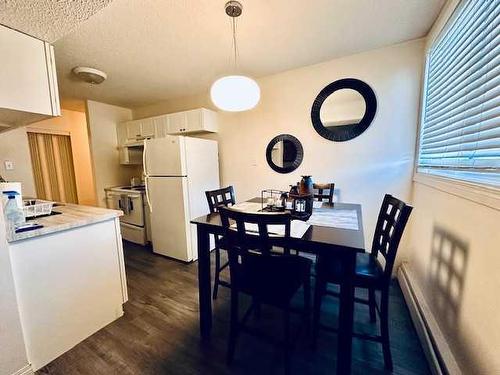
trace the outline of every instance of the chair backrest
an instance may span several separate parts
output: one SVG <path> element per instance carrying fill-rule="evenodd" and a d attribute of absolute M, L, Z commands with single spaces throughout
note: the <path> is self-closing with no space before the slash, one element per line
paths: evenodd
<path fill-rule="evenodd" d="M 333 183 L 319 184 L 321 183 L 314 183 L 313 186 L 314 194 L 314 198 L 319 201 L 327 201 L 330 205 L 333 204 L 333 196 L 335 184 Z"/>
<path fill-rule="evenodd" d="M 283 255 L 289 255 L 290 253 L 287 241 L 290 237 L 291 217 L 290 213 L 251 213 L 239 211 L 229 208 L 223 207 L 219 207 L 219 212 L 221 216 L 221 220 L 224 230 L 225 249 L 228 251 L 229 265 L 231 272 L 231 284 L 237 287 L 242 273 L 245 273 L 247 277 L 258 279 L 260 273 L 269 268 L 268 266 L 276 261 L 276 257 L 282 256 L 272 252 L 272 248 L 278 239 L 278 245 L 283 247 L 284 250 Z M 272 230 L 281 229 L 281 234 L 270 233 L 269 226 L 273 226 Z M 270 240 L 271 236 L 273 239 L 272 244 Z M 237 225 L 234 228 L 233 222 Z"/>
<path fill-rule="evenodd" d="M 377 257 L 379 253 L 385 258 L 384 276 L 388 281 L 391 276 L 398 248 L 401 238 L 410 215 L 413 208 L 402 201 L 388 194 L 386 194 L 382 203 L 378 218 L 372 245 L 372 255 Z"/>
<path fill-rule="evenodd" d="M 210 213 L 214 213 L 218 211 L 219 206 L 227 207 L 235 204 L 235 198 L 234 189 L 232 185 L 227 187 L 211 191 L 207 191 L 205 192 L 207 200 L 209 207 Z"/>

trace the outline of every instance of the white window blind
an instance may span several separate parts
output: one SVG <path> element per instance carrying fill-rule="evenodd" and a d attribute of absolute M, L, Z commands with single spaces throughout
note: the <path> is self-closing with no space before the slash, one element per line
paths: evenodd
<path fill-rule="evenodd" d="M 463 0 L 444 31 L 431 48 L 427 57 L 426 81 L 424 94 L 422 122 L 418 163 L 418 171 L 479 183 L 500 186 L 500 0 Z"/>

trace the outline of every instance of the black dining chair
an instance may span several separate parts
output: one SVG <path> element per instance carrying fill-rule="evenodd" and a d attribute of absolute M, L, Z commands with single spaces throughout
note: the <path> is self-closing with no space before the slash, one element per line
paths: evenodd
<path fill-rule="evenodd" d="M 298 290 L 303 286 L 304 296 L 304 308 L 301 312 L 306 323 L 309 327 L 310 301 L 310 275 L 311 261 L 305 258 L 291 255 L 288 245 L 290 238 L 291 217 L 290 213 L 248 213 L 221 207 L 219 210 L 224 231 L 223 239 L 228 252 L 231 283 L 231 302 L 230 331 L 228 343 L 227 360 L 229 365 L 234 357 L 237 338 L 241 331 L 248 333 L 276 344 L 276 338 L 248 329 L 245 324 L 252 312 L 262 305 L 270 305 L 283 311 L 284 317 L 284 339 L 277 342 L 284 346 L 285 364 L 285 374 L 290 373 L 290 353 L 292 349 L 290 333 L 290 313 L 295 311 L 291 306 L 292 299 Z M 253 299 L 250 306 L 240 321 L 239 314 L 239 293 L 249 295 Z M 276 235 L 268 232 L 271 224 L 275 228 L 282 228 L 282 234 Z M 283 248 L 282 252 L 273 251 L 276 245 Z"/>
<path fill-rule="evenodd" d="M 235 204 L 235 195 L 233 185 L 219 189 L 205 192 L 209 208 L 210 213 L 214 213 L 218 212 L 218 208 L 221 206 L 227 207 Z M 219 285 L 226 287 L 230 287 L 230 283 L 220 279 L 220 275 L 223 270 L 228 267 L 229 263 L 228 261 L 221 265 L 221 236 L 215 236 L 215 272 L 213 294 L 213 299 L 217 299 Z"/>
<path fill-rule="evenodd" d="M 369 306 L 370 320 L 376 323 L 376 312 L 380 318 L 380 336 L 357 333 L 353 333 L 354 337 L 378 342 L 382 344 L 385 367 L 392 371 L 392 359 L 389 340 L 388 315 L 389 290 L 392 272 L 399 244 L 407 222 L 413 208 L 400 200 L 388 194 L 383 199 L 375 230 L 371 253 L 361 253 L 357 254 L 354 283 L 355 287 L 368 290 L 368 300 L 354 297 L 354 302 L 365 304 Z M 314 301 L 313 334 L 314 345 L 316 345 L 319 327 L 332 331 L 337 330 L 320 324 L 320 315 L 322 298 L 326 294 L 338 297 L 339 293 L 327 290 L 327 283 L 339 284 L 344 276 L 341 263 L 332 256 L 322 254 L 317 258 L 316 271 L 316 280 Z M 376 291 L 380 292 L 381 296 L 380 309 L 377 304 L 376 297 Z M 377 259 L 380 254 L 386 261 L 383 267 Z"/>
<path fill-rule="evenodd" d="M 333 202 L 333 197 L 335 185 L 334 183 L 327 183 L 323 184 L 319 183 L 314 183 L 313 185 L 313 189 L 314 199 L 321 202 L 325 201 L 332 206 Z"/>

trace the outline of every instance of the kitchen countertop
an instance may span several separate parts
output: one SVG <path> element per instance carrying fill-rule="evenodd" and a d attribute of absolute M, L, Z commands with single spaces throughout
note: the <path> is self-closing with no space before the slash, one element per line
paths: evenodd
<path fill-rule="evenodd" d="M 42 225 L 44 228 L 8 235 L 8 242 L 12 243 L 18 241 L 36 237 L 67 230 L 109 220 L 123 215 L 122 211 L 89 206 L 76 205 L 72 204 L 66 204 L 54 207 L 52 211 L 60 212 L 60 215 L 55 215 L 38 218 L 31 221 Z"/>

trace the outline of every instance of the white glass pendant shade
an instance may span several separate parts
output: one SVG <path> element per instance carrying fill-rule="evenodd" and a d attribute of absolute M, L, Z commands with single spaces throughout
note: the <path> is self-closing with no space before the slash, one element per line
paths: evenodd
<path fill-rule="evenodd" d="M 260 99 L 260 89 L 256 81 L 248 77 L 240 75 L 224 76 L 213 83 L 211 89 L 211 99 L 215 106 L 224 111 L 236 112 L 249 110 L 255 107 L 258 103 Z"/>

